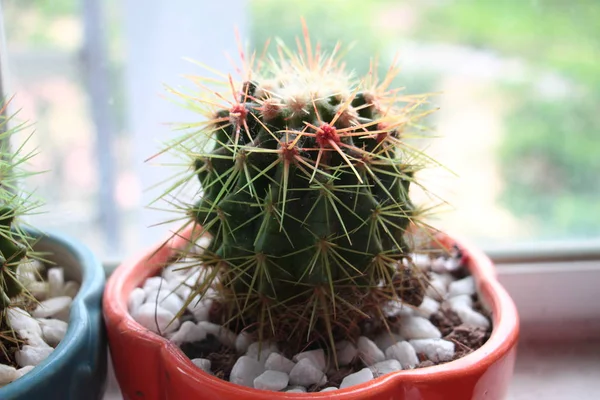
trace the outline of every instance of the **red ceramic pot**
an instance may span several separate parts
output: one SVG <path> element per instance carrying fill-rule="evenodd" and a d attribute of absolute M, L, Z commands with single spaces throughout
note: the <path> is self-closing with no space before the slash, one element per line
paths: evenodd
<path fill-rule="evenodd" d="M 190 400 L 195 399 L 218 400 L 300 399 L 373 400 L 442 400 L 483 399 L 490 400 L 503 399 L 507 392 L 515 363 L 519 324 L 516 307 L 506 291 L 498 282 L 493 264 L 481 251 L 464 241 L 442 235 L 441 240 L 446 243 L 456 243 L 468 257 L 468 267 L 476 280 L 481 299 L 491 312 L 493 320 L 493 329 L 490 339 L 479 349 L 460 359 L 438 366 L 395 372 L 363 384 L 332 392 L 303 394 L 262 391 L 232 384 L 217 378 L 195 367 L 179 348 L 163 338 L 139 325 L 129 314 L 127 306 L 129 294 L 149 277 L 158 274 L 161 268 L 171 259 L 176 249 L 189 242 L 184 235 L 171 240 L 168 246 L 158 246 L 120 265 L 107 282 L 103 303 L 111 353 L 117 379 L 125 399 L 148 400 Z"/>

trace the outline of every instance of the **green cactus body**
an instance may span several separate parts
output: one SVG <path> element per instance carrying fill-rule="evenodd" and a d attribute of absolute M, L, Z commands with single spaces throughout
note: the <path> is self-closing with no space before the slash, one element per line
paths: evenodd
<path fill-rule="evenodd" d="M 205 152 L 199 149 L 190 152 L 203 190 L 202 198 L 188 211 L 212 238 L 211 244 L 201 256 L 203 267 L 218 271 L 196 289 L 195 293 L 204 292 L 210 287 L 217 289 L 223 324 L 256 332 L 261 339 L 286 340 L 293 348 L 302 348 L 314 340 L 331 347 L 337 339 L 357 336 L 365 320 L 384 319 L 381 307 L 392 298 L 417 306 L 422 300 L 425 287 L 424 277 L 411 267 L 407 231 L 420 214 L 410 201 L 408 190 L 419 167 L 418 154 L 403 144 L 402 132 L 411 124 L 411 113 L 424 98 L 401 98 L 397 91 L 386 89 L 397 68 L 378 84 L 374 78 L 362 82 L 352 81 L 335 57 L 311 51 L 308 40 L 305 53 L 294 54 L 281 47 L 281 59 L 270 62 L 240 85 L 227 105 L 213 112 L 213 118 L 199 134 L 212 142 L 212 150 Z"/>

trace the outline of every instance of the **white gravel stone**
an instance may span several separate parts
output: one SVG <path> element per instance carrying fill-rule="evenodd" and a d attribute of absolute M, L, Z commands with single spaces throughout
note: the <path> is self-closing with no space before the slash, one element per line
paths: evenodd
<path fill-rule="evenodd" d="M 373 372 L 368 368 L 364 368 L 359 371 L 346 376 L 342 381 L 340 385 L 340 389 L 359 384 L 372 380 L 374 377 Z"/>
<path fill-rule="evenodd" d="M 265 371 L 264 366 L 255 359 L 247 356 L 241 356 L 236 362 L 231 371 L 229 380 L 232 383 L 249 387 L 254 387 L 254 380 Z"/>
<path fill-rule="evenodd" d="M 228 329 L 216 324 L 205 321 L 201 321 L 197 323 L 197 326 L 201 327 L 205 330 L 207 334 L 211 334 L 215 336 L 223 345 L 234 348 L 236 342 L 237 336 L 235 333 Z"/>
<path fill-rule="evenodd" d="M 400 327 L 399 331 L 400 335 L 407 339 L 441 338 L 441 332 L 426 318 L 414 316 L 415 317 L 403 317 L 400 322 Z"/>
<path fill-rule="evenodd" d="M 39 322 L 42 329 L 42 336 L 46 343 L 54 347 L 56 347 L 65 336 L 69 325 L 65 322 L 57 319 L 38 319 Z"/>
<path fill-rule="evenodd" d="M 27 366 L 17 369 L 17 379 L 23 376 L 35 368 L 35 366 L 29 365 L 31 366 Z"/>
<path fill-rule="evenodd" d="M 69 317 L 69 309 L 72 302 L 72 298 L 65 296 L 60 296 L 58 297 L 50 298 L 39 303 L 35 310 L 32 312 L 32 316 L 38 318 L 46 318 L 53 317 L 64 321 L 68 321 Z"/>
<path fill-rule="evenodd" d="M 341 341 L 335 344 L 336 350 L 337 359 L 339 366 L 345 366 L 351 363 L 355 360 L 358 355 L 358 350 L 354 344 L 348 341 Z"/>
<path fill-rule="evenodd" d="M 18 365 L 22 367 L 31 365 L 32 366 L 36 366 L 47 358 L 51 353 L 54 349 L 48 346 L 46 347 L 36 347 L 29 345 L 25 345 L 20 349 L 15 352 L 15 359 Z"/>
<path fill-rule="evenodd" d="M 8 384 L 17 379 L 18 379 L 19 375 L 17 371 L 14 367 L 2 364 L 0 364 L 0 387 Z"/>
<path fill-rule="evenodd" d="M 322 392 L 327 392 L 339 390 L 337 387 L 327 387 L 321 390 L 319 391 Z"/>
<path fill-rule="evenodd" d="M 284 372 L 272 370 L 267 370 L 260 375 L 254 379 L 254 388 L 264 390 L 278 391 L 283 389 L 288 386 L 289 378 L 288 374 Z"/>
<path fill-rule="evenodd" d="M 431 263 L 431 270 L 437 273 L 443 273 L 447 272 L 446 265 L 446 259 L 443 257 L 436 257 Z"/>
<path fill-rule="evenodd" d="M 456 312 L 456 310 L 463 308 L 467 308 L 472 309 L 473 305 L 473 301 L 470 295 L 459 295 L 448 299 L 447 302 L 451 309 Z"/>
<path fill-rule="evenodd" d="M 457 270 L 460 266 L 460 263 L 458 259 L 453 257 L 449 257 L 445 262 L 445 266 L 444 264 L 445 270 L 449 272 Z"/>
<path fill-rule="evenodd" d="M 197 326 L 194 322 L 190 321 L 185 321 L 174 334 L 170 337 L 170 341 L 179 346 L 184 343 L 191 343 L 195 342 L 200 341 L 206 338 L 207 332 L 201 327 Z"/>
<path fill-rule="evenodd" d="M 306 387 L 314 384 L 323 385 L 327 382 L 327 378 L 325 374 L 307 358 L 304 358 L 296 363 L 289 375 L 291 385 L 298 385 Z"/>
<path fill-rule="evenodd" d="M 155 303 L 146 303 L 139 307 L 139 309 L 131 315 L 136 321 L 146 328 L 156 333 L 160 332 L 164 334 L 176 331 L 180 327 L 180 322 L 178 319 L 174 319 L 175 315 L 169 311 L 160 306 Z"/>
<path fill-rule="evenodd" d="M 422 254 L 414 253 L 416 254 L 411 254 L 411 257 L 412 261 L 416 267 L 424 270 L 428 269 L 431 265 L 431 260 L 428 254 Z"/>
<path fill-rule="evenodd" d="M 142 288 L 148 294 L 157 290 L 162 290 L 171 291 L 176 288 L 176 284 L 171 283 L 159 276 L 154 276 L 156 277 L 151 277 L 146 280 Z"/>
<path fill-rule="evenodd" d="M 43 339 L 42 335 L 38 334 L 26 329 L 16 331 L 17 334 L 23 341 L 24 339 L 25 343 L 34 347 L 50 347 L 47 342 Z"/>
<path fill-rule="evenodd" d="M 293 357 L 293 361 L 297 362 L 301 360 L 306 358 L 310 360 L 317 368 L 324 372 L 327 370 L 327 363 L 324 350 L 322 349 L 313 350 L 302 352 L 297 354 Z"/>
<path fill-rule="evenodd" d="M 417 356 L 416 352 L 413 346 L 411 346 L 409 342 L 403 341 L 395 344 L 391 346 L 385 351 L 385 355 L 387 359 L 394 359 L 400 362 L 403 369 L 410 369 L 414 367 L 419 364 L 419 360 Z"/>
<path fill-rule="evenodd" d="M 400 341 L 403 341 L 404 339 L 402 336 L 394 332 L 386 332 L 379 333 L 373 340 L 376 345 L 383 351 L 384 351 L 390 346 Z"/>
<path fill-rule="evenodd" d="M 410 306 L 405 304 L 399 300 L 391 300 L 382 306 L 382 310 L 384 314 L 388 317 L 405 316 L 409 316 L 414 314 L 414 309 Z"/>
<path fill-rule="evenodd" d="M 296 386 L 292 388 L 289 389 L 284 392 L 291 393 L 307 393 L 307 389 L 301 386 Z"/>
<path fill-rule="evenodd" d="M 411 340 L 410 343 L 417 353 L 423 353 L 430 361 L 437 362 L 450 361 L 454 357 L 455 347 L 453 342 L 441 339 L 420 339 L 416 340 Z"/>
<path fill-rule="evenodd" d="M 272 342 L 264 342 L 260 343 L 258 342 L 254 342 L 249 345 L 245 355 L 253 358 L 260 362 L 264 365 L 266 361 L 270 354 L 279 350 L 277 344 Z"/>
<path fill-rule="evenodd" d="M 402 365 L 398 360 L 394 359 L 390 359 L 373 364 L 369 368 L 372 372 L 374 377 L 378 377 L 395 371 L 402 370 Z"/>
<path fill-rule="evenodd" d="M 462 322 L 463 324 L 481 328 L 486 329 L 490 327 L 490 320 L 480 313 L 476 311 L 471 308 L 464 306 L 466 307 L 459 307 L 454 310 Z"/>
<path fill-rule="evenodd" d="M 283 372 L 289 374 L 295 365 L 296 363 L 282 355 L 273 351 L 267 358 L 265 362 L 265 368 L 268 370 L 273 370 Z"/>
<path fill-rule="evenodd" d="M 27 283 L 26 287 L 30 292 L 38 301 L 42 301 L 48 299 L 49 286 L 47 282 L 37 281 L 34 281 Z"/>
<path fill-rule="evenodd" d="M 195 319 L 197 322 L 204 321 L 208 320 L 210 310 L 212 306 L 212 299 L 206 299 L 198 300 L 200 299 L 199 295 L 188 304 L 187 309 L 193 314 Z"/>
<path fill-rule="evenodd" d="M 366 365 L 371 365 L 377 362 L 385 360 L 385 356 L 382 350 L 372 341 L 364 336 L 360 336 L 357 342 L 358 355 Z"/>
<path fill-rule="evenodd" d="M 56 267 L 48 269 L 47 281 L 49 286 L 49 298 L 57 297 L 63 295 L 64 291 L 64 269 L 60 267 Z"/>
<path fill-rule="evenodd" d="M 254 340 L 253 339 L 252 335 L 245 331 L 244 331 L 237 335 L 235 345 L 236 351 L 240 354 L 246 353 L 246 352 L 251 343 L 252 344 Z"/>
<path fill-rule="evenodd" d="M 26 311 L 20 308 L 16 307 L 10 307 L 7 312 L 8 321 L 12 329 L 16 331 L 21 330 L 28 330 L 39 335 L 42 335 L 41 327 L 38 321 L 34 318 Z"/>
<path fill-rule="evenodd" d="M 67 281 L 64 286 L 63 292 L 62 295 L 72 297 L 70 298 L 75 298 L 78 293 L 80 288 L 80 284 L 78 282 L 74 281 Z"/>
<path fill-rule="evenodd" d="M 146 292 L 141 288 L 134 288 L 129 296 L 128 303 L 128 309 L 130 314 L 134 314 L 144 302 L 146 298 Z"/>
<path fill-rule="evenodd" d="M 449 284 L 448 289 L 448 296 L 453 297 L 459 295 L 472 295 L 476 293 L 476 287 L 474 279 L 472 276 L 468 276 L 468 277 L 455 281 Z"/>
<path fill-rule="evenodd" d="M 211 373 L 211 362 L 209 359 L 201 358 L 194 358 L 196 359 L 191 359 L 191 362 L 199 368 L 205 371 L 206 372 Z"/>
<path fill-rule="evenodd" d="M 426 290 L 425 294 L 429 297 L 434 299 L 438 301 L 442 301 L 445 297 L 447 292 L 447 284 L 442 276 L 438 274 L 433 273 L 429 282 L 429 285 Z"/>
<path fill-rule="evenodd" d="M 156 302 L 162 307 L 166 309 L 175 315 L 183 308 L 184 304 L 183 300 L 174 292 L 172 292 L 169 290 L 156 290 L 146 294 L 146 302 Z"/>
<path fill-rule="evenodd" d="M 416 313 L 418 315 L 428 319 L 430 318 L 432 314 L 436 313 L 440 308 L 440 303 L 429 296 L 425 296 L 420 306 L 417 308 Z"/>

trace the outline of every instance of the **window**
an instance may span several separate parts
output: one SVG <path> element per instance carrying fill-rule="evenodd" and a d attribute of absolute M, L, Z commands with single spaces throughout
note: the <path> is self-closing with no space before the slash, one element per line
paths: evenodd
<path fill-rule="evenodd" d="M 600 25 L 600 5 L 594 2 L 486 1 L 330 1 L 224 0 L 217 2 L 180 1 L 176 2 L 145 1 L 2 0 L 7 48 L 6 54 L 8 94 L 15 94 L 14 106 L 21 109 L 19 117 L 36 123 L 34 140 L 41 151 L 33 168 L 51 171 L 30 181 L 47 201 L 46 213 L 35 218 L 40 227 L 62 230 L 85 241 L 105 259 L 122 257 L 164 236 L 164 227 L 148 227 L 169 218 L 169 213 L 142 208 L 153 198 L 151 185 L 169 176 L 169 169 L 142 162 L 170 137 L 168 123 L 186 121 L 195 117 L 162 98 L 162 83 L 185 86 L 184 73 L 199 74 L 203 71 L 180 57 L 187 56 L 228 72 L 232 69 L 223 51 L 235 56 L 234 24 L 251 44 L 260 46 L 268 36 L 278 36 L 291 44 L 300 31 L 299 15 L 305 16 L 313 39 L 321 41 L 324 48 L 331 48 L 337 40 L 354 45 L 345 58 L 350 68 L 364 74 L 370 58 L 376 56 L 384 69 L 398 53 L 403 70 L 396 81 L 410 93 L 445 92 L 431 97 L 431 106 L 441 108 L 423 123 L 442 137 L 432 140 L 429 150 L 456 176 L 439 167 L 422 175 L 429 188 L 448 203 L 432 222 L 437 226 L 473 238 L 488 250 L 526 248 L 543 256 L 559 242 L 572 251 L 578 246 L 590 250 L 600 242 L 600 156 L 597 128 L 600 124 Z M 499 258 L 508 253 L 495 251 Z"/>

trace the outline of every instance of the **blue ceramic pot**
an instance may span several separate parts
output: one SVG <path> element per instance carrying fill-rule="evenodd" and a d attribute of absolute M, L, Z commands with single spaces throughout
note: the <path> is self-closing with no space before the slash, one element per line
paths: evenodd
<path fill-rule="evenodd" d="M 35 250 L 50 253 L 46 258 L 64 268 L 66 280 L 80 281 L 81 287 L 71 306 L 68 330 L 64 338 L 47 359 L 21 378 L 0 389 L 0 400 L 88 400 L 101 399 L 105 389 L 107 366 L 107 346 L 105 330 L 102 315 L 101 300 L 105 282 L 105 273 L 99 260 L 83 245 L 72 239 L 56 233 L 46 233 L 42 235 L 33 231 L 28 232 L 35 237 L 43 236 L 35 246 Z"/>

